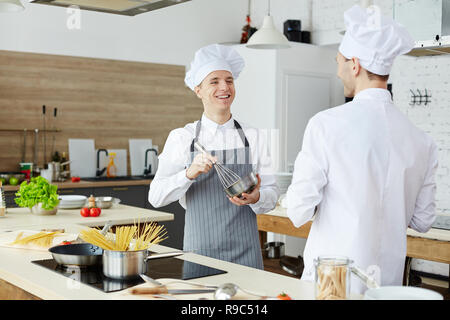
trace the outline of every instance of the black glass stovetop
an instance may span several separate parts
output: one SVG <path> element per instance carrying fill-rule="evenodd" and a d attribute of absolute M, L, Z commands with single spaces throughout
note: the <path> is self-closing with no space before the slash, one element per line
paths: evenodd
<path fill-rule="evenodd" d="M 88 285 L 104 292 L 111 292 L 123 290 L 145 282 L 140 277 L 130 280 L 117 280 L 106 277 L 103 273 L 102 266 L 83 267 L 71 266 L 64 266 L 57 264 L 54 259 L 40 260 L 31 262 L 56 272 L 64 276 Z M 187 261 L 174 257 L 163 258 L 147 260 L 147 270 L 146 274 L 153 279 L 167 278 L 183 280 L 187 280 L 226 273 L 226 271 Z"/>

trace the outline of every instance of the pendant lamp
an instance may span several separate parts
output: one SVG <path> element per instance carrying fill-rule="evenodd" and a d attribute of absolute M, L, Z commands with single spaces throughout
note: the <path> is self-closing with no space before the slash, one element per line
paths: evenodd
<path fill-rule="evenodd" d="M 246 45 L 246 47 L 256 49 L 285 49 L 291 47 L 287 38 L 275 28 L 273 18 L 270 14 L 270 0 L 269 1 L 269 6 L 268 15 L 264 17 L 263 24 L 261 28 L 251 36 Z"/>
<path fill-rule="evenodd" d="M 0 0 L 0 12 L 16 12 L 24 10 L 26 8 L 21 4 L 20 0 Z"/>

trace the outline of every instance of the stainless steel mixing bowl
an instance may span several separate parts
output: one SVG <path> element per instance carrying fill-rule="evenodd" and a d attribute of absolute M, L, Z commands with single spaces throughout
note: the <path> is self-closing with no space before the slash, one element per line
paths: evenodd
<path fill-rule="evenodd" d="M 241 198 L 242 193 L 249 193 L 254 189 L 258 182 L 257 175 L 253 172 L 252 172 L 246 176 L 243 177 L 235 183 L 229 187 L 224 189 L 224 190 L 229 197 L 232 197 L 237 196 Z"/>

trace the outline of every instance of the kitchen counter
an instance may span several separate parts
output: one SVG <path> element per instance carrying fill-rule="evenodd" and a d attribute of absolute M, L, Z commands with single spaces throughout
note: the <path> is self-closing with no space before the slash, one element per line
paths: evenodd
<path fill-rule="evenodd" d="M 58 189 L 86 188 L 99 187 L 127 186 L 132 186 L 149 185 L 152 180 L 151 179 L 127 180 L 115 180 L 113 179 L 109 181 L 86 181 L 82 180 L 74 183 L 69 180 L 65 182 L 52 182 L 52 184 L 57 185 Z M 8 185 L 4 185 L 3 188 L 5 192 L 11 191 L 15 191 L 19 190 L 19 185 L 15 186 Z"/>
<path fill-rule="evenodd" d="M 450 264 L 450 230 L 431 228 L 427 233 L 420 233 L 408 228 L 407 233 L 407 257 L 416 258 Z M 265 241 L 265 235 L 260 232 L 271 232 L 303 238 L 307 238 L 311 227 L 312 221 L 308 222 L 299 228 L 295 228 L 287 215 L 287 209 L 278 205 L 275 209 L 265 214 L 257 215 L 258 227 L 260 233 L 261 241 Z"/>
<path fill-rule="evenodd" d="M 126 295 L 124 291 L 107 293 L 70 279 L 52 271 L 30 262 L 36 260 L 51 259 L 51 253 L 44 251 L 0 247 L 0 278 L 6 286 L 22 289 L 26 293 L 41 299 L 144 299 L 147 297 Z M 97 218 L 84 218 L 80 216 L 78 209 L 72 210 L 59 210 L 56 216 L 35 216 L 21 208 L 9 209 L 5 218 L 0 219 L 0 233 L 19 229 L 38 230 L 45 228 L 51 228 L 64 227 L 67 233 L 77 233 L 84 226 L 102 225 L 109 220 L 119 224 L 133 223 L 135 219 L 145 217 L 154 221 L 163 221 L 173 219 L 172 214 L 120 205 L 115 209 L 102 210 L 101 216 Z M 239 265 L 191 253 L 187 253 L 180 258 L 227 271 L 228 273 L 191 280 L 196 283 L 219 285 L 231 281 L 241 287 L 257 293 L 274 296 L 283 291 L 295 299 L 314 299 L 313 283 L 265 271 Z M 151 250 L 157 252 L 164 252 L 173 251 L 173 249 L 162 245 L 154 245 Z"/>

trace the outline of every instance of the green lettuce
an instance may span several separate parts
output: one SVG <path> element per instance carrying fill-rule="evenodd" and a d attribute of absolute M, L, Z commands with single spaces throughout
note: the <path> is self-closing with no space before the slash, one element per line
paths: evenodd
<path fill-rule="evenodd" d="M 30 208 L 39 203 L 42 203 L 42 208 L 45 210 L 51 210 L 55 208 L 59 203 L 57 191 L 57 186 L 49 183 L 45 178 L 38 176 L 39 177 L 32 178 L 28 184 L 27 181 L 22 182 L 18 191 L 15 195 L 17 196 L 14 200 L 18 206 L 22 207 L 26 207 Z"/>

